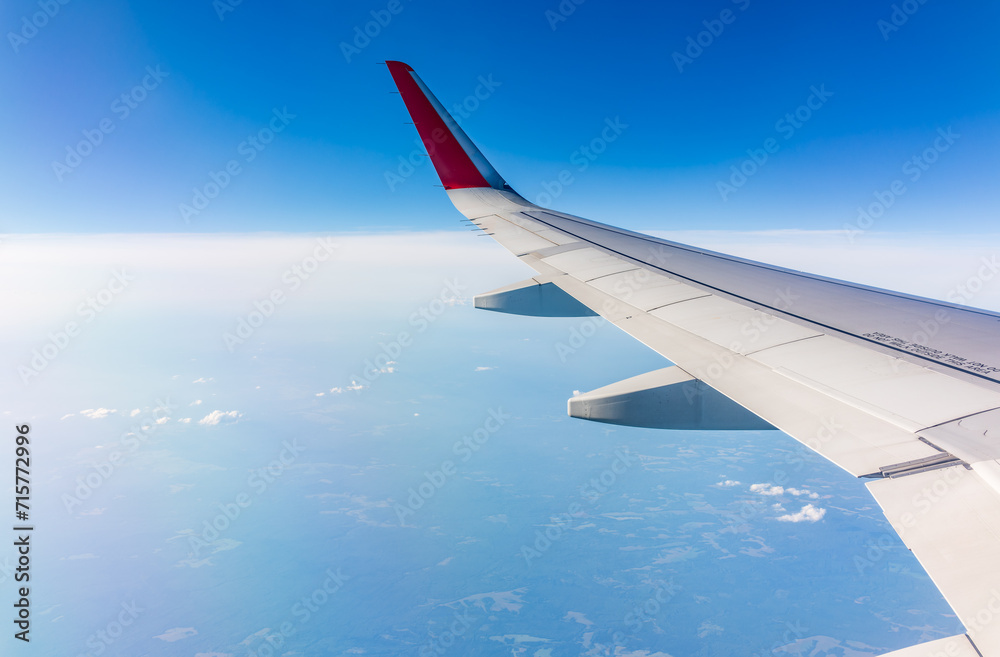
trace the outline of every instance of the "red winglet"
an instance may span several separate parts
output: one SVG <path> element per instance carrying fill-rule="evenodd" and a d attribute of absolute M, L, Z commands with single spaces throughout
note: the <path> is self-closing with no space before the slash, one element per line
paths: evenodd
<path fill-rule="evenodd" d="M 386 61 L 389 70 L 445 189 L 492 187 L 498 189 L 510 189 L 503 180 L 440 103 L 426 87 L 410 66 L 398 61 Z"/>

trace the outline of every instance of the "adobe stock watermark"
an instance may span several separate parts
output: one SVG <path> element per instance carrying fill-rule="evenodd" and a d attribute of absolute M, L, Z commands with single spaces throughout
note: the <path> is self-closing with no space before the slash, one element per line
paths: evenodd
<path fill-rule="evenodd" d="M 160 65 L 145 67 L 146 74 L 140 82 L 127 91 L 122 93 L 110 104 L 109 109 L 115 117 L 106 117 L 100 120 L 95 127 L 82 130 L 83 139 L 74 144 L 69 144 L 65 147 L 66 155 L 62 160 L 54 160 L 51 166 L 58 182 L 63 182 L 66 176 L 72 173 L 103 144 L 107 136 L 114 132 L 118 125 L 129 118 L 132 114 L 149 96 L 151 92 L 159 88 L 165 78 L 169 77 L 170 73 L 162 70 Z"/>
<path fill-rule="evenodd" d="M 63 493 L 60 498 L 67 512 L 71 514 L 107 482 L 121 467 L 127 458 L 137 452 L 141 447 L 149 442 L 152 435 L 172 417 L 171 413 L 179 408 L 168 399 L 164 401 L 156 400 L 156 406 L 142 416 L 127 430 L 121 434 L 119 442 L 107 450 L 102 450 L 102 460 L 90 464 L 92 471 L 77 477 L 75 481 L 76 485 L 71 493 Z"/>
<path fill-rule="evenodd" d="M 252 163 L 297 116 L 289 112 L 287 106 L 281 109 L 273 108 L 269 122 L 255 133 L 250 135 L 235 148 L 240 158 L 230 159 L 220 170 L 208 172 L 208 182 L 192 189 L 191 203 L 180 203 L 178 207 L 181 217 L 185 223 L 190 223 L 191 219 L 207 209 L 212 200 L 218 197 L 244 169 L 244 165 Z"/>
<path fill-rule="evenodd" d="M 40 0 L 36 3 L 40 10 L 21 18 L 21 28 L 16 32 L 10 30 L 7 34 L 8 40 L 15 54 L 19 54 L 20 49 L 39 34 L 40 30 L 44 29 L 49 23 L 54 18 L 59 14 L 64 6 L 69 4 L 70 0 Z"/>
<path fill-rule="evenodd" d="M 853 224 L 844 223 L 843 228 L 845 236 L 850 243 L 871 228 L 909 189 L 903 178 L 894 179 L 885 189 L 873 191 L 874 201 L 865 206 L 857 208 L 858 216 Z M 917 154 L 904 161 L 901 168 L 901 173 L 911 184 L 916 182 L 941 158 L 942 154 L 950 150 L 961 135 L 953 131 L 952 126 L 945 128 L 938 128 L 931 144 Z"/>
<path fill-rule="evenodd" d="M 309 622 L 352 577 L 345 575 L 340 567 L 331 567 L 324 570 L 322 583 L 306 595 L 301 597 L 289 608 L 289 613 L 296 621 L 285 620 L 273 630 L 269 628 L 250 636 L 240 644 L 248 646 L 246 653 L 247 657 L 275 657 L 296 654 L 288 650 L 290 641 L 302 626 Z M 256 639 L 256 645 L 252 645 Z"/>
<path fill-rule="evenodd" d="M 235 330 L 224 332 L 222 339 L 230 353 L 234 353 L 237 347 L 247 341 L 274 314 L 278 307 L 284 304 L 292 293 L 296 292 L 319 268 L 321 264 L 329 260 L 339 247 L 330 237 L 319 237 L 311 255 L 306 256 L 283 272 L 280 279 L 282 284 L 273 288 L 263 297 L 253 302 L 254 309 L 237 319 Z"/>
<path fill-rule="evenodd" d="M 430 499 L 447 484 L 458 471 L 458 463 L 450 459 L 444 459 L 435 471 L 424 471 L 424 481 L 417 485 L 409 488 L 406 507 L 397 502 L 392 506 L 401 525 L 405 525 L 406 518 L 415 514 Z M 487 417 L 479 427 L 453 444 L 452 452 L 458 458 L 460 463 L 466 463 L 487 444 L 491 437 L 498 432 L 513 417 L 498 407 L 497 409 L 489 409 Z"/>
<path fill-rule="evenodd" d="M 683 73 L 685 66 L 691 64 L 705 52 L 724 32 L 727 26 L 734 23 L 739 14 L 727 7 L 721 11 L 717 18 L 707 19 L 701 22 L 705 29 L 700 31 L 696 35 L 687 37 L 683 53 L 675 50 L 672 54 L 672 59 L 679 73 Z M 750 6 L 750 0 L 731 0 L 740 12 L 744 11 Z"/>
<path fill-rule="evenodd" d="M 425 657 L 442 656 L 461 638 L 471 629 L 474 619 L 470 614 L 470 608 L 464 605 L 460 614 L 458 610 L 453 613 L 454 619 L 445 631 L 431 638 L 418 650 L 418 657 Z"/>
<path fill-rule="evenodd" d="M 348 65 L 356 55 L 360 55 L 362 51 L 371 45 L 372 41 L 382 34 L 383 30 L 406 8 L 402 0 L 389 0 L 383 9 L 370 10 L 371 20 L 366 21 L 363 25 L 356 25 L 353 30 L 353 37 L 350 42 L 341 41 L 339 45 L 340 50 Z"/>
<path fill-rule="evenodd" d="M 398 155 L 398 164 L 395 171 L 388 170 L 384 171 L 384 178 L 391 192 L 395 191 L 397 186 L 408 179 L 434 155 L 437 147 L 448 139 L 449 133 L 442 128 L 431 131 L 431 144 L 425 143 L 419 135 L 414 142 L 416 147 L 406 156 Z M 481 107 L 482 102 L 490 98 L 496 89 L 503 84 L 494 80 L 493 75 L 489 74 L 485 77 L 481 75 L 476 79 L 478 83 L 472 93 L 468 95 L 460 102 L 454 104 L 449 108 L 452 116 L 459 125 Z"/>
<path fill-rule="evenodd" d="M 639 632 L 645 623 L 655 620 L 683 589 L 680 585 L 674 583 L 672 579 L 658 582 L 652 594 L 647 597 L 643 602 L 634 604 L 621 620 L 626 629 L 614 631 L 611 637 L 612 645 L 624 648 L 625 640 Z M 618 654 L 617 650 L 605 654 Z"/>
<path fill-rule="evenodd" d="M 565 511 L 554 516 L 544 530 L 536 530 L 534 542 L 522 544 L 520 552 L 529 568 L 533 561 L 544 555 L 554 543 L 560 540 L 571 527 L 584 513 L 583 505 L 577 501 L 572 501 Z M 638 458 L 632 455 L 626 447 L 614 451 L 615 458 L 610 466 L 581 486 L 580 493 L 583 502 L 594 504 L 615 485 L 618 479 L 622 475 L 637 462 Z"/>
<path fill-rule="evenodd" d="M 352 375 L 349 389 L 359 392 L 371 386 L 373 382 L 384 374 L 392 373 L 399 356 L 414 343 L 416 336 L 423 333 L 450 308 L 463 303 L 463 294 L 468 288 L 456 279 L 446 279 L 438 295 L 412 313 L 407 320 L 409 324 L 416 332 L 402 331 L 387 343 L 379 342 L 380 353 L 364 361 L 363 375 Z"/>
<path fill-rule="evenodd" d="M 213 547 L 243 513 L 248 508 L 253 504 L 254 499 L 260 496 L 284 474 L 296 461 L 299 456 L 306 448 L 298 443 L 297 438 L 282 442 L 282 448 L 275 459 L 251 472 L 246 481 L 246 485 L 249 490 L 244 490 L 236 494 L 231 501 L 217 503 L 218 512 L 213 518 L 202 521 L 202 531 L 198 533 L 191 532 L 185 534 L 191 551 L 191 559 L 197 559 L 202 551 Z"/>
<path fill-rule="evenodd" d="M 887 19 L 881 18 L 875 23 L 882 36 L 884 41 L 888 41 L 891 35 L 899 30 L 928 0 L 903 0 L 903 2 L 891 5 L 892 11 Z"/>
<path fill-rule="evenodd" d="M 23 386 L 27 387 L 32 379 L 40 374 L 54 360 L 67 349 L 71 342 L 81 334 L 83 327 L 94 321 L 128 286 L 135 278 L 122 269 L 113 271 L 108 283 L 95 294 L 88 296 L 77 305 L 77 314 L 83 321 L 68 320 L 61 329 L 47 334 L 48 340 L 43 346 L 32 350 L 30 362 L 17 366 L 17 372 Z"/>
<path fill-rule="evenodd" d="M 133 599 L 131 602 L 121 604 L 117 615 L 102 628 L 89 636 L 86 641 L 87 651 L 77 657 L 97 657 L 105 653 L 114 643 L 120 639 L 127 629 L 133 625 L 145 609 L 139 607 Z"/>
<path fill-rule="evenodd" d="M 729 197 L 740 189 L 768 162 L 769 158 L 780 150 L 782 142 L 773 137 L 767 137 L 759 148 L 751 148 L 746 151 L 748 157 L 738 164 L 729 166 L 731 173 L 727 181 L 718 179 L 716 187 L 723 201 L 727 201 Z M 785 141 L 792 139 L 799 130 L 834 96 L 834 92 L 827 91 L 824 84 L 810 87 L 810 94 L 803 103 L 793 111 L 787 113 L 774 124 L 774 130 Z"/>
<path fill-rule="evenodd" d="M 945 296 L 946 300 L 956 304 L 967 305 L 996 277 L 1000 269 L 996 254 L 992 254 L 988 257 L 984 256 L 980 258 L 980 265 L 975 273 L 948 291 Z"/>
<path fill-rule="evenodd" d="M 237 7 L 242 4 L 243 0 L 213 0 L 212 5 L 220 22 L 224 22 L 227 15 L 235 11 Z"/>
<path fill-rule="evenodd" d="M 556 30 L 560 24 L 567 21 L 569 17 L 573 15 L 579 6 L 583 4 L 586 0 L 561 0 L 554 9 L 549 9 L 544 12 L 544 16 L 548 23 L 552 32 Z"/>
<path fill-rule="evenodd" d="M 577 173 L 582 173 L 606 151 L 609 145 L 617 140 L 629 126 L 621 121 L 620 117 L 616 116 L 613 120 L 608 116 L 604 121 L 604 126 L 598 135 L 572 152 L 569 157 L 569 162 Z M 536 195 L 534 203 L 540 206 L 547 207 L 556 199 L 560 197 L 567 188 L 575 183 L 576 179 L 571 169 L 567 168 L 559 172 L 555 179 L 541 182 L 543 192 Z"/>
<path fill-rule="evenodd" d="M 859 575 L 865 575 L 867 570 L 874 567 L 879 563 L 890 553 L 906 547 L 899 542 L 898 537 L 885 533 L 880 535 L 875 539 L 868 539 L 863 546 L 863 552 L 854 556 L 854 565 Z M 891 572 L 908 572 L 908 568 L 897 566 L 893 569 L 893 564 L 889 564 Z"/>

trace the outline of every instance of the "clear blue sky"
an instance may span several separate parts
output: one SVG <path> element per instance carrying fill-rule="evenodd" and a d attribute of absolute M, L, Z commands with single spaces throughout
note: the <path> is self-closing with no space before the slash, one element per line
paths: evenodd
<path fill-rule="evenodd" d="M 574 180 L 551 205 L 563 210 L 642 229 L 839 229 L 897 178 L 907 185 L 875 225 L 876 230 L 991 230 L 1000 197 L 1000 86 L 1000 49 L 995 38 L 1000 6 L 990 2 L 909 2 L 905 23 L 889 2 L 765 3 L 758 0 L 653 3 L 588 0 L 554 24 L 559 1 L 477 4 L 423 0 L 361 3 L 267 3 L 246 1 L 221 14 L 221 2 L 67 2 L 37 30 L 24 24 L 42 10 L 37 1 L 11 0 L 0 7 L 3 150 L 0 154 L 1 232 L 202 232 L 392 230 L 452 227 L 457 216 L 425 164 L 391 191 L 385 176 L 414 150 L 415 132 L 385 68 L 376 64 L 387 58 L 409 62 L 447 107 L 475 93 L 480 76 L 500 83 L 461 123 L 514 188 L 533 201 L 566 169 Z M 240 171 L 207 207 L 185 224 L 179 210 L 232 159 Z M 717 184 L 773 137 L 778 151 L 724 202 Z M 583 172 L 571 154 L 601 134 L 605 120 L 617 117 L 629 127 Z M 902 164 L 933 145 L 938 127 L 960 135 L 915 182 L 909 179 Z M 808 101 L 813 86 L 833 93 L 793 134 L 776 123 Z M 240 145 L 284 108 L 294 117 L 264 150 Z M 104 121 L 112 130 L 68 172 L 53 167 Z M 347 61 L 342 45 L 373 19 L 373 10 L 386 24 Z M 707 29 L 705 21 L 720 34 L 702 34 L 703 51 L 678 70 L 674 57 Z M 120 100 L 145 81 L 142 100 Z"/>

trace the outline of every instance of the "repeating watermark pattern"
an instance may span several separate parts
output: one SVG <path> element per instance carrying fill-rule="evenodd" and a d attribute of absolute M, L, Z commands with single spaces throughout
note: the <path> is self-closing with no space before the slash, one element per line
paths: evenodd
<path fill-rule="evenodd" d="M 469 631 L 475 619 L 470 614 L 470 607 L 463 606 L 461 610 L 454 611 L 454 618 L 446 630 L 437 635 L 430 638 L 426 643 L 422 645 L 418 653 L 419 657 L 431 657 L 435 655 L 439 656 L 443 655 L 461 638 Z"/>
<path fill-rule="evenodd" d="M 579 6 L 583 4 L 586 0 L 561 0 L 554 9 L 549 9 L 544 12 L 544 17 L 547 21 L 552 31 L 555 31 L 561 23 L 567 21 L 569 17 L 573 15 Z"/>
<path fill-rule="evenodd" d="M 770 157 L 780 150 L 782 142 L 774 137 L 767 137 L 759 148 L 751 148 L 746 151 L 748 157 L 738 165 L 731 165 L 729 180 L 717 180 L 716 187 L 724 202 L 740 189 L 769 161 Z M 775 123 L 774 130 L 784 141 L 788 141 L 827 103 L 834 93 L 825 89 L 825 84 L 810 87 L 810 94 L 802 105 L 798 106 L 794 111 L 787 113 Z"/>
<path fill-rule="evenodd" d="M 113 271 L 108 283 L 94 295 L 89 295 L 77 305 L 77 315 L 82 319 L 82 323 L 75 320 L 67 321 L 60 330 L 52 331 L 47 334 L 48 341 L 39 348 L 33 349 L 28 363 L 17 366 L 17 372 L 23 386 L 27 387 L 33 378 L 37 377 L 54 360 L 68 348 L 72 341 L 81 335 L 83 327 L 94 321 L 128 286 L 135 278 L 122 269 Z"/>
<path fill-rule="evenodd" d="M 252 163 L 297 116 L 289 112 L 287 106 L 280 109 L 274 107 L 268 124 L 241 142 L 236 149 L 240 159 L 230 159 L 220 170 L 208 172 L 208 182 L 192 189 L 191 203 L 181 203 L 178 207 L 181 217 L 185 223 L 190 223 L 191 218 L 198 215 L 230 185 L 232 181 L 244 171 L 244 165 Z"/>
<path fill-rule="evenodd" d="M 246 509 L 285 473 L 295 462 L 299 456 L 306 448 L 294 438 L 282 442 L 282 448 L 276 458 L 265 465 L 252 471 L 246 481 L 247 489 L 238 493 L 229 501 L 216 504 L 219 511 L 215 516 L 202 522 L 200 532 L 189 531 L 180 534 L 186 538 L 191 551 L 188 559 L 182 562 L 189 565 L 196 565 L 203 550 L 211 549 L 211 554 L 234 547 L 233 543 L 225 541 L 222 537 L 233 525 Z"/>
<path fill-rule="evenodd" d="M 96 127 L 82 130 L 83 139 L 74 144 L 69 144 L 65 147 L 66 155 L 61 161 L 55 159 L 51 165 L 56 178 L 60 183 L 64 181 L 66 176 L 72 173 L 103 144 L 107 136 L 114 132 L 120 123 L 128 119 L 137 108 L 148 98 L 150 93 L 158 88 L 165 78 L 169 77 L 170 73 L 163 70 L 160 65 L 145 67 L 146 74 L 139 83 L 117 97 L 110 105 L 110 110 L 117 118 L 107 117 L 100 120 Z"/>
<path fill-rule="evenodd" d="M 868 230 L 894 205 L 898 198 L 907 193 L 908 189 L 904 179 L 900 178 L 892 181 L 886 189 L 873 191 L 874 201 L 864 207 L 857 207 L 858 216 L 853 224 L 844 224 L 843 228 L 846 239 L 853 243 L 854 239 Z M 919 153 L 911 157 L 904 162 L 901 169 L 902 175 L 912 183 L 916 183 L 944 153 L 950 149 L 961 136 L 949 126 L 945 129 L 937 128 L 937 135 L 929 146 Z"/>
<path fill-rule="evenodd" d="M 1000 265 L 997 261 L 997 254 L 992 254 L 988 257 L 984 256 L 980 258 L 980 265 L 975 273 L 946 293 L 945 299 L 955 304 L 967 304 L 986 287 L 987 283 L 993 280 L 1000 271 Z M 940 323 L 945 323 L 949 320 L 945 319 Z"/>
<path fill-rule="evenodd" d="M 394 503 L 393 507 L 400 525 L 405 525 L 406 518 L 413 515 L 420 509 L 457 474 L 460 463 L 466 463 L 487 444 L 491 437 L 498 432 L 513 417 L 499 408 L 489 410 L 486 418 L 480 427 L 454 443 L 452 449 L 453 454 L 459 459 L 459 463 L 450 459 L 444 459 L 436 470 L 424 472 L 424 480 L 419 484 L 409 488 L 405 506 L 398 502 Z"/>
<path fill-rule="evenodd" d="M 362 25 L 356 25 L 353 30 L 351 42 L 341 41 L 339 45 L 340 50 L 347 63 L 351 63 L 353 58 L 360 54 L 365 49 L 371 45 L 372 41 L 382 34 L 383 30 L 391 23 L 395 16 L 399 15 L 406 7 L 401 0 L 389 0 L 384 9 L 370 10 L 371 19 Z"/>
<path fill-rule="evenodd" d="M 865 541 L 862 552 L 855 555 L 853 560 L 857 571 L 859 575 L 865 575 L 867 570 L 876 566 L 888 555 L 895 551 L 905 548 L 896 536 L 885 533 L 876 538 Z M 890 563 L 889 568 L 890 572 L 909 573 L 909 567 Z"/>
<path fill-rule="evenodd" d="M 392 373 L 400 354 L 414 344 L 415 336 L 423 333 L 450 308 L 461 303 L 467 287 L 456 280 L 446 280 L 439 294 L 429 302 L 410 314 L 408 324 L 415 329 L 415 334 L 403 330 L 387 343 L 379 342 L 380 352 L 375 356 L 365 360 L 361 376 L 353 374 L 350 386 L 333 388 L 331 392 L 342 392 L 347 389 L 359 392 L 371 386 L 373 382 L 384 374 Z"/>
<path fill-rule="evenodd" d="M 150 440 L 151 436 L 171 418 L 171 413 L 180 407 L 171 403 L 169 398 L 165 401 L 156 400 L 156 406 L 143 416 L 138 418 L 128 430 L 122 433 L 119 442 L 110 448 L 101 461 L 91 464 L 92 471 L 76 478 L 76 485 L 72 493 L 65 493 L 60 497 L 68 514 L 72 513 L 101 488 L 124 463 L 125 459 L 136 452 Z"/>
<path fill-rule="evenodd" d="M 236 8 L 242 4 L 243 0 L 213 0 L 212 5 L 221 23 L 223 22 L 228 14 L 236 10 Z"/>
<path fill-rule="evenodd" d="M 575 354 L 585 346 L 601 327 L 606 326 L 608 322 L 604 316 L 587 317 L 575 326 L 570 327 L 566 340 L 561 340 L 555 343 L 554 348 L 562 363 L 566 363 L 569 357 Z"/>
<path fill-rule="evenodd" d="M 448 139 L 449 133 L 442 129 L 437 129 L 431 132 L 431 143 L 427 144 L 418 136 L 414 142 L 416 147 L 406 156 L 398 155 L 398 164 L 395 171 L 386 170 L 383 175 L 390 192 L 394 192 L 399 184 L 408 179 L 434 155 L 437 147 Z M 450 109 L 450 113 L 459 125 L 480 108 L 481 104 L 492 96 L 495 91 L 502 83 L 494 80 L 493 75 L 481 76 L 476 79 L 478 83 L 472 93 L 468 95 L 460 102 L 453 104 Z"/>
<path fill-rule="evenodd" d="M 586 513 L 581 502 L 575 500 L 570 503 L 565 511 L 551 518 L 551 523 L 542 530 L 536 530 L 534 541 L 522 545 L 520 553 L 528 566 L 548 551 L 554 543 L 561 539 L 569 528 Z M 630 453 L 626 446 L 614 452 L 615 458 L 610 466 L 581 486 L 580 493 L 583 502 L 592 505 L 611 489 L 621 476 L 637 462 L 638 458 Z"/>
<path fill-rule="evenodd" d="M 727 8 L 721 11 L 717 18 L 707 19 L 701 22 L 705 29 L 700 31 L 696 35 L 687 37 L 684 52 L 676 51 L 672 52 L 672 59 L 679 73 L 683 73 L 685 67 L 691 64 L 705 52 L 724 32 L 727 26 L 734 23 L 739 14 L 731 9 Z M 731 0 L 741 13 L 750 6 L 750 0 Z"/>
<path fill-rule="evenodd" d="M 131 627 L 145 610 L 139 607 L 133 599 L 131 602 L 123 602 L 116 616 L 103 627 L 89 636 L 85 642 L 88 650 L 78 657 L 97 657 L 107 652 L 114 643 L 120 639 L 127 629 Z"/>
<path fill-rule="evenodd" d="M 321 237 L 316 239 L 316 245 L 311 254 L 306 256 L 283 272 L 280 278 L 282 285 L 273 287 L 267 294 L 253 302 L 254 309 L 237 319 L 235 330 L 223 332 L 222 339 L 229 352 L 233 353 L 238 346 L 246 342 L 288 299 L 289 295 L 295 292 L 319 269 L 320 265 L 331 258 L 339 247 L 330 237 Z"/>
<path fill-rule="evenodd" d="M 899 30 L 928 0 L 904 0 L 902 3 L 891 5 L 892 11 L 887 19 L 881 18 L 876 22 L 876 26 L 882 35 L 884 41 L 888 41 L 891 35 Z"/>
<path fill-rule="evenodd" d="M 606 151 L 609 145 L 617 140 L 629 126 L 621 121 L 617 115 L 614 119 L 605 118 L 603 127 L 598 135 L 572 152 L 569 158 L 570 163 L 578 173 L 582 173 Z M 544 191 L 535 196 L 534 204 L 546 207 L 562 195 L 565 190 L 577 181 L 572 170 L 568 168 L 561 170 L 553 180 L 543 181 L 541 185 Z"/>
<path fill-rule="evenodd" d="M 274 629 L 266 628 L 249 637 L 239 645 L 247 647 L 246 657 L 273 657 L 296 654 L 288 649 L 291 640 L 303 625 L 309 622 L 352 577 L 344 574 L 341 568 L 330 567 L 323 572 L 323 582 L 307 595 L 303 596 L 290 607 L 289 613 L 295 620 L 285 620 Z"/>
<path fill-rule="evenodd" d="M 741 353 L 755 345 L 773 326 L 777 325 L 779 318 L 767 313 L 760 313 L 753 316 L 741 324 L 739 332 L 744 339 L 735 339 L 728 346 L 728 350 L 716 352 L 712 358 L 713 362 L 703 367 L 696 368 L 692 373 L 698 379 L 710 385 L 714 381 L 720 380 L 736 363 L 736 359 Z M 792 292 L 791 287 L 775 288 L 773 298 L 769 306 L 779 311 L 789 312 L 801 296 Z M 693 389 L 691 393 L 686 392 L 689 397 L 694 394 Z"/>
<path fill-rule="evenodd" d="M 69 4 L 70 0 L 40 0 L 36 3 L 40 10 L 22 17 L 20 29 L 16 32 L 10 30 L 7 35 L 8 40 L 15 54 L 19 54 L 20 49 L 39 34 L 40 30 L 44 29 L 49 23 L 54 18 L 59 14 L 64 6 Z"/>

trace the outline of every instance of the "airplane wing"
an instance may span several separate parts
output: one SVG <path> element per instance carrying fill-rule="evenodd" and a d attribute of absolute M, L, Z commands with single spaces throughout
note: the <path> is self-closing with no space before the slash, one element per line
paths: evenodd
<path fill-rule="evenodd" d="M 862 478 L 902 540 L 912 550 L 967 629 L 966 633 L 897 651 L 891 655 L 1000 656 L 1000 314 L 807 274 L 644 235 L 537 206 L 518 195 L 502 178 L 408 64 L 388 60 L 389 69 L 448 196 L 463 215 L 538 273 L 533 278 L 475 297 L 476 307 L 533 316 L 601 316 L 675 364 L 571 398 L 568 410 L 573 417 L 624 425 L 692 430 L 778 428 L 857 477 Z"/>

